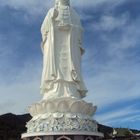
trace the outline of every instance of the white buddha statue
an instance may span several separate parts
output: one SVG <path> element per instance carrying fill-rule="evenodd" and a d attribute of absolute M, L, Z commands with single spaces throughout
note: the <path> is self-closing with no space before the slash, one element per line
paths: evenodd
<path fill-rule="evenodd" d="M 83 53 L 84 49 L 82 47 L 82 41 L 83 29 L 81 25 L 80 19 L 75 10 L 70 7 L 70 1 L 68 0 L 56 0 L 56 2 L 54 8 L 51 8 L 45 18 L 41 28 L 42 38 L 43 63 L 43 68 L 41 84 L 41 94 L 43 94 L 43 99 L 45 100 L 57 98 L 70 97 L 80 99 L 84 97 L 85 97 L 87 90 L 84 84 L 83 79 L 81 73 L 81 57 Z"/>

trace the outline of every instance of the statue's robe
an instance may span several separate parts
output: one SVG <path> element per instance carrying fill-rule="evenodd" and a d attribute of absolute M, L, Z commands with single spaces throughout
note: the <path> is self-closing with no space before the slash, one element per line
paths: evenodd
<path fill-rule="evenodd" d="M 76 13 L 72 8 L 70 8 L 70 12 L 71 20 L 70 29 L 68 30 L 59 29 L 58 24 L 56 20 L 52 18 L 54 9 L 53 7 L 52 9 L 50 9 L 46 17 L 45 18 L 41 28 L 42 37 L 43 63 L 43 68 L 41 84 L 41 92 L 44 96 L 44 99 L 46 99 L 64 97 L 69 97 L 80 98 L 78 99 L 85 97 L 87 90 L 84 84 L 83 79 L 81 73 L 81 52 L 83 51 L 82 46 L 82 41 L 83 29 L 81 25 L 79 17 Z"/>

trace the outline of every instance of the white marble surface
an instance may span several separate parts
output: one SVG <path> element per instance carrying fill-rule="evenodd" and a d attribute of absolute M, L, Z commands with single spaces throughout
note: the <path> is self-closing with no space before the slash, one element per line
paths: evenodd
<path fill-rule="evenodd" d="M 57 0 L 56 5 L 57 6 L 55 6 L 49 10 L 45 18 L 41 27 L 42 39 L 43 62 L 43 68 L 41 84 L 41 94 L 43 95 L 43 99 L 49 99 L 61 97 L 74 97 L 80 99 L 86 96 L 86 94 L 87 90 L 82 77 L 81 70 L 81 57 L 84 49 L 82 47 L 82 43 L 83 29 L 81 25 L 80 19 L 79 17 L 73 8 L 71 8 L 69 4 L 69 0 L 63 1 L 65 0 Z"/>
<path fill-rule="evenodd" d="M 65 113 L 78 114 L 82 116 L 88 116 L 88 118 L 92 118 L 95 113 L 97 109 L 97 106 L 93 106 L 93 104 L 92 103 L 88 103 L 83 100 L 79 100 L 75 98 L 57 98 L 59 99 L 44 100 L 40 102 L 36 103 L 32 105 L 28 108 L 29 113 L 33 116 L 31 117 L 37 117 L 35 116 L 47 113 L 49 116 L 49 113 Z"/>
<path fill-rule="evenodd" d="M 32 133 L 26 133 L 22 134 L 22 138 L 30 137 L 37 136 L 49 136 L 54 135 L 52 136 L 57 135 L 76 135 L 76 136 L 80 135 L 84 136 L 82 135 L 89 136 L 97 136 L 101 137 L 105 136 L 101 133 L 97 132 L 93 132 L 81 131 L 82 132 L 78 131 L 74 131 L 68 132 L 62 131 L 64 132 L 46 132 Z"/>
<path fill-rule="evenodd" d="M 80 100 L 73 98 L 58 98 L 60 99 L 45 100 L 39 103 L 37 103 L 33 105 L 29 108 L 29 111 L 33 118 L 27 123 L 28 133 L 35 132 L 41 132 L 45 131 L 50 132 L 56 132 L 65 131 L 67 132 L 76 130 L 83 131 L 90 131 L 97 132 L 97 122 L 92 118 L 97 108 L 98 107 L 94 106 L 90 103 L 85 102 L 84 100 Z"/>

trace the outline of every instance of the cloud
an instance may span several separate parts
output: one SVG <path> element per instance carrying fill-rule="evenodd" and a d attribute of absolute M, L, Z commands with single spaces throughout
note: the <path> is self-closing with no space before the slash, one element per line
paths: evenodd
<path fill-rule="evenodd" d="M 105 15 L 101 15 L 103 16 L 101 17 L 99 23 L 94 25 L 93 25 L 96 30 L 108 31 L 109 32 L 113 30 L 117 29 L 121 27 L 121 28 L 125 27 L 125 24 L 126 26 L 129 20 L 129 13 L 124 13 L 118 17 L 116 15 L 116 17 L 112 15 L 107 15 L 109 14 Z"/>
<path fill-rule="evenodd" d="M 84 75 L 89 91 L 88 95 L 87 100 L 94 102 L 102 108 L 106 105 L 120 101 L 126 101 L 135 99 L 140 97 L 139 86 L 140 80 L 139 71 L 140 67 L 139 62 L 140 59 L 139 54 L 140 49 L 139 48 L 139 43 L 140 31 L 138 30 L 140 21 L 140 18 L 134 19 L 131 17 L 129 11 L 122 13 L 116 16 L 113 11 L 112 14 L 102 14 L 99 18 L 99 20 L 95 21 L 91 20 L 90 24 L 86 33 L 89 36 L 86 38 L 90 38 L 91 42 L 85 43 L 86 49 L 86 53 L 83 60 L 83 65 Z"/>
<path fill-rule="evenodd" d="M 54 0 L 48 1 L 50 0 L 41 0 L 43 1 L 37 0 L 19 0 L 21 1 L 17 0 L 10 0 L 4 1 L 6 0 L 1 0 L 0 6 L 9 6 L 11 8 L 18 10 L 23 10 L 29 14 L 32 15 L 36 16 L 41 14 L 45 12 L 46 10 L 54 5 Z M 72 6 L 77 7 L 83 8 L 86 9 L 90 7 L 96 7 L 104 4 L 108 4 L 112 5 L 111 8 L 115 6 L 119 5 L 126 1 L 127 0 L 120 0 L 122 1 L 114 0 L 115 1 L 109 0 L 93 0 L 95 1 L 88 0 L 84 1 L 86 0 L 81 0 L 75 1 L 71 0 Z"/>
<path fill-rule="evenodd" d="M 3 113 L 11 112 L 16 114 L 20 114 L 28 112 L 27 111 L 28 106 L 32 104 L 34 100 L 34 102 L 39 100 L 40 99 L 38 85 L 40 84 L 32 81 L 32 82 L 21 83 L 19 80 L 18 82 L 11 85 L 6 85 L 0 86 L 0 92 L 1 90 L 0 97 L 2 100 L 0 104 L 1 109 L 0 114 L 5 114 Z"/>
<path fill-rule="evenodd" d="M 128 24 L 124 26 L 123 25 L 121 29 L 120 27 L 121 32 L 120 36 L 116 36 L 116 38 L 113 38 L 113 42 L 112 40 L 108 38 L 108 36 L 103 35 L 104 42 L 105 41 L 108 45 L 108 52 L 110 56 L 114 56 L 114 55 L 119 59 L 125 59 L 125 57 L 131 57 L 132 59 L 133 55 L 135 55 L 137 54 L 134 54 L 133 49 L 138 49 L 138 42 L 140 34 L 140 32 L 138 29 L 137 31 L 140 21 L 140 19 L 136 21 L 131 24 Z M 132 49 L 132 52 L 129 52 L 129 49 Z"/>
<path fill-rule="evenodd" d="M 134 56 L 133 48 L 134 50 L 138 49 L 139 40 L 140 32 L 138 29 L 139 28 L 140 18 L 134 19 L 131 16 L 130 18 L 130 14 L 128 11 L 121 14 L 118 15 L 120 16 L 117 16 L 113 14 L 109 14 L 101 15 L 99 20 L 93 22 L 92 20 L 89 27 L 88 25 L 88 31 L 90 31 L 91 35 L 87 37 L 89 37 L 92 38 L 90 36 L 96 37 L 96 41 L 93 37 L 94 41 L 92 46 L 97 45 L 103 50 L 105 55 L 108 55 L 108 57 L 114 58 L 118 60 L 122 57 L 122 61 L 127 55 L 128 58 L 128 55 L 132 57 L 132 53 Z M 99 40 L 98 44 L 96 44 L 97 40 Z M 98 47 L 94 47 L 95 50 Z M 132 49 L 130 53 L 129 49 Z"/>
<path fill-rule="evenodd" d="M 99 73 L 95 72 L 95 76 L 94 74 L 89 74 L 89 76 L 85 80 L 88 87 L 89 91 L 88 95 L 87 100 L 90 101 L 99 106 L 99 108 L 105 108 L 105 106 L 110 104 L 112 103 L 116 103 L 120 101 L 124 101 L 125 102 L 129 100 L 134 100 L 132 99 L 140 98 L 139 85 L 140 81 L 139 71 L 140 67 L 132 65 L 129 67 L 122 66 L 124 68 L 121 68 L 121 66 L 113 66 L 115 65 L 111 64 L 108 66 L 104 66 L 97 68 L 95 67 L 96 70 L 93 71 L 100 71 L 98 72 Z"/>
<path fill-rule="evenodd" d="M 127 107 L 123 107 L 125 108 L 118 109 L 104 113 L 103 113 L 100 115 L 98 115 L 96 116 L 100 122 L 107 123 L 109 123 L 113 121 L 113 120 L 117 121 L 115 120 L 122 119 L 122 116 L 124 119 L 127 115 L 128 116 L 140 113 L 140 111 L 135 109 L 135 107 L 133 106 L 129 106 Z"/>
<path fill-rule="evenodd" d="M 15 102 L 10 101 L 6 101 L 2 103 L 0 103 L 0 105 L 1 111 L 0 109 L 0 114 L 3 114 L 9 112 L 8 109 L 9 111 L 9 106 L 12 108 L 14 108 L 16 104 L 15 103 Z"/>
<path fill-rule="evenodd" d="M 2 107 L 0 114 L 5 114 L 3 113 L 11 112 L 16 114 L 20 114 L 28 112 L 27 111 L 28 106 L 32 104 L 32 103 L 36 101 L 36 102 L 40 100 L 41 98 L 39 86 L 40 85 L 41 69 L 41 65 L 36 61 L 37 62 L 29 61 L 31 62 L 26 62 L 22 70 L 19 71 L 14 74 L 12 79 L 14 79 L 10 83 L 12 75 L 8 75 L 10 76 L 5 79 L 6 75 L 1 76 L 0 85 L 0 96 L 1 100 L 0 107 Z M 8 78 L 10 78 L 9 81 L 8 80 Z"/>
<path fill-rule="evenodd" d="M 105 5 L 110 5 L 109 8 L 112 8 L 122 4 L 127 0 L 120 0 L 122 1 L 114 0 L 115 1 L 109 0 L 91 0 L 93 1 L 89 0 L 84 1 L 86 0 L 79 0 L 77 1 L 71 0 L 72 5 L 78 7 L 85 9 L 92 7 L 96 8 L 97 7 Z"/>
<path fill-rule="evenodd" d="M 123 107 L 122 107 L 119 109 L 113 110 L 103 113 L 100 114 L 95 117 L 99 122 L 104 124 L 107 125 L 115 127 L 125 127 L 129 128 L 128 127 L 132 129 L 132 128 L 136 129 L 136 124 L 134 128 L 133 124 L 134 122 L 134 124 L 139 122 L 140 120 L 139 118 L 140 114 L 139 116 L 140 112 L 138 108 L 137 110 L 134 106 L 129 105 L 131 106 Z"/>
<path fill-rule="evenodd" d="M 11 31 L 10 34 L 0 34 L 0 47 L 1 45 L 0 49 L 0 82 L 0 107 L 1 109 L 0 114 L 2 114 L 10 112 L 17 114 L 22 114 L 27 112 L 27 107 L 33 103 L 33 102 L 38 101 L 41 99 L 39 88 L 40 84 L 41 72 L 41 62 L 40 57 L 33 56 L 27 59 L 28 54 L 27 51 L 27 47 L 24 42 L 24 44 L 21 43 L 25 41 L 25 37 L 18 33 Z M 28 49 L 28 50 L 31 56 L 32 51 Z M 26 53 L 24 54 L 23 50 L 26 50 Z M 32 43 L 33 47 L 36 47 L 33 45 Z M 22 55 L 20 54 L 23 53 Z"/>
<path fill-rule="evenodd" d="M 27 13 L 31 15 L 36 15 L 36 14 L 38 15 L 42 13 L 44 9 L 50 7 L 52 2 L 52 1 L 45 0 L 39 1 L 41 0 L 19 0 L 21 1 L 17 0 L 6 0 L 8 1 L 2 0 L 2 3 L 1 1 L 0 6 L 9 6 L 11 8 L 18 10 L 23 10 Z"/>

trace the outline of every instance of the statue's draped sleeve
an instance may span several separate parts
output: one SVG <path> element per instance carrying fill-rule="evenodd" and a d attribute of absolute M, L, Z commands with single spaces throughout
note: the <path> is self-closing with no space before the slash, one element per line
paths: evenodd
<path fill-rule="evenodd" d="M 41 45 L 42 49 L 44 49 L 44 45 L 47 39 L 48 32 L 50 31 L 50 22 L 52 15 L 53 8 L 51 8 L 45 18 L 42 24 L 41 28 L 42 40 L 42 44 Z"/>
<path fill-rule="evenodd" d="M 54 8 L 51 8 L 48 13 L 43 22 L 41 28 L 42 39 L 42 43 L 41 47 L 42 45 L 43 59 L 43 69 L 41 87 L 43 87 L 45 82 L 49 81 L 53 81 L 56 77 L 56 69 L 55 58 L 54 41 L 54 33 L 53 16 Z"/>

